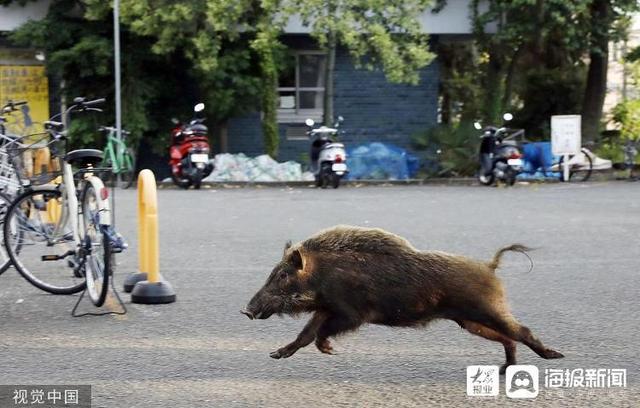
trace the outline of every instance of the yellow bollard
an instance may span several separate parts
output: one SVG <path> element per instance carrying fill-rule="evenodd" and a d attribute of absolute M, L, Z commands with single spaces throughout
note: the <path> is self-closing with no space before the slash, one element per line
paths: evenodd
<path fill-rule="evenodd" d="M 171 303 L 176 300 L 176 295 L 169 283 L 161 279 L 159 272 L 159 240 L 157 194 L 155 176 L 151 170 L 143 169 L 138 176 L 138 209 L 139 267 L 141 273 L 130 276 L 125 283 L 125 291 L 129 281 L 129 287 L 133 281 L 138 280 L 133 284 L 132 295 L 132 303 L 152 304 Z"/>
<path fill-rule="evenodd" d="M 157 195 L 155 178 L 151 170 L 146 169 L 141 171 L 138 177 L 138 226 L 139 248 L 139 265 L 140 271 L 147 274 L 147 281 L 156 283 L 160 281 L 159 274 L 159 252 L 158 229 Z"/>
<path fill-rule="evenodd" d="M 44 173 L 48 173 L 50 169 L 51 157 L 50 151 L 48 147 L 43 147 L 45 148 L 40 148 L 35 150 L 35 156 L 33 159 L 34 164 L 33 165 L 33 172 L 34 176 Z"/>
<path fill-rule="evenodd" d="M 62 212 L 62 208 L 60 204 L 57 199 L 52 199 L 47 202 L 46 207 L 46 218 L 48 222 L 55 225 L 59 222 Z"/>

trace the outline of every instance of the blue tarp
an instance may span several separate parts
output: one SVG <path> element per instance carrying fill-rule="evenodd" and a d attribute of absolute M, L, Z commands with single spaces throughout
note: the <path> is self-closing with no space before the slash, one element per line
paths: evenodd
<path fill-rule="evenodd" d="M 392 145 L 375 142 L 370 144 L 360 145 L 347 149 L 348 164 L 349 168 L 348 179 L 353 180 L 363 179 L 394 180 L 407 179 L 415 177 L 418 171 L 419 165 L 419 161 L 417 157 L 409 153 L 403 149 Z"/>
<path fill-rule="evenodd" d="M 559 158 L 554 156 L 551 151 L 551 142 L 532 142 L 523 144 L 524 166 L 524 170 L 517 178 L 522 179 L 559 178 L 559 173 L 554 173 L 550 171 L 551 166 L 558 161 Z"/>

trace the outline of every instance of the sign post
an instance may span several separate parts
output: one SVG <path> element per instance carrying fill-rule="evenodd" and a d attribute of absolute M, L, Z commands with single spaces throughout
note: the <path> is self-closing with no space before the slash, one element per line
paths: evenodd
<path fill-rule="evenodd" d="M 579 153 L 581 149 L 581 115 L 555 115 L 551 117 L 551 145 L 553 154 L 563 156 L 563 169 L 560 170 L 563 172 L 563 180 L 569 181 L 569 171 L 570 167 L 569 160 L 569 155 L 575 155 Z"/>

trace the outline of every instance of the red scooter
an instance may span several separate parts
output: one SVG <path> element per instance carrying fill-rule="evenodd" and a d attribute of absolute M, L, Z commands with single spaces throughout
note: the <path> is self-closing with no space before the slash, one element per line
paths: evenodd
<path fill-rule="evenodd" d="M 171 133 L 170 161 L 172 181 L 179 187 L 186 189 L 193 185 L 194 189 L 199 189 L 203 178 L 207 177 L 213 171 L 213 162 L 209 158 L 209 154 L 210 150 L 208 138 L 208 129 L 203 123 L 205 119 L 200 115 L 205 107 L 203 103 L 199 103 L 194 108 L 194 117 L 188 124 L 184 124 L 176 119 L 172 120 L 175 126 Z"/>

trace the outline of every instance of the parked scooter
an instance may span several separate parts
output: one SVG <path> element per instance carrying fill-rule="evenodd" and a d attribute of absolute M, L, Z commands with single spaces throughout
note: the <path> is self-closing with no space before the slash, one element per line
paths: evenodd
<path fill-rule="evenodd" d="M 478 179 L 482 185 L 491 185 L 497 180 L 503 181 L 508 185 L 513 185 L 518 174 L 522 172 L 523 168 L 522 154 L 515 141 L 511 139 L 515 136 L 509 134 L 508 127 L 502 127 L 488 126 L 483 128 L 479 122 L 475 122 L 474 127 L 478 130 L 482 130 L 479 159 L 480 159 L 480 169 L 478 175 Z M 513 119 L 513 115 L 509 113 L 505 113 L 503 119 L 507 122 Z"/>
<path fill-rule="evenodd" d="M 313 128 L 315 122 L 311 119 L 307 119 L 305 122 L 309 129 L 306 133 L 312 141 L 310 152 L 310 163 L 311 171 L 314 175 L 315 181 L 317 187 L 326 188 L 329 184 L 334 188 L 338 188 L 342 178 L 348 171 L 346 160 L 346 153 L 344 144 L 333 141 L 333 137 L 337 134 L 340 123 L 344 120 L 340 115 L 333 129 L 326 126 L 321 126 L 317 128 Z"/>
<path fill-rule="evenodd" d="M 201 114 L 205 107 L 202 102 L 194 106 L 194 117 L 188 124 L 184 124 L 176 119 L 172 119 L 175 126 L 171 133 L 170 161 L 172 181 L 178 186 L 187 189 L 192 185 L 196 189 L 200 188 L 202 179 L 208 176 L 213 171 L 213 162 L 209 158 L 209 154 L 210 150 L 208 138 L 208 129 L 203 123 L 205 119 Z"/>

